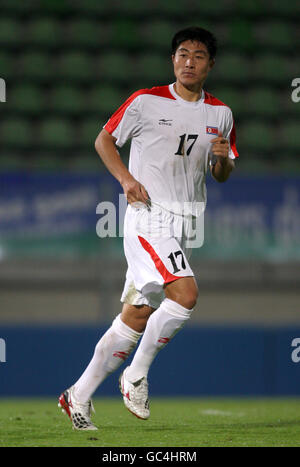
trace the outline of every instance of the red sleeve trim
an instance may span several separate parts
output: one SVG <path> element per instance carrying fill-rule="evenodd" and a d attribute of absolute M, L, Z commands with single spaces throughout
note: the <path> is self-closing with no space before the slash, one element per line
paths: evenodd
<path fill-rule="evenodd" d="M 132 94 L 121 106 L 111 117 L 104 127 L 105 130 L 112 134 L 119 124 L 122 119 L 124 114 L 126 110 L 129 106 L 134 100 L 134 99 L 140 95 L 147 94 L 171 99 L 176 100 L 174 96 L 171 93 L 167 84 L 166 86 L 162 86 L 154 87 L 150 89 L 142 89 Z"/>
<path fill-rule="evenodd" d="M 236 147 L 236 135 L 235 124 L 233 120 L 233 124 L 232 129 L 230 135 L 230 145 L 231 149 L 233 152 L 236 158 L 240 157 Z"/>
<path fill-rule="evenodd" d="M 204 103 L 207 104 L 218 106 L 227 106 L 227 105 L 215 97 L 211 94 L 205 91 L 204 92 L 205 96 L 204 97 Z"/>
<path fill-rule="evenodd" d="M 139 236 L 138 237 L 138 238 L 142 246 L 150 255 L 154 263 L 156 268 L 163 278 L 165 284 L 176 280 L 181 278 L 180 276 L 176 276 L 170 273 L 167 269 L 162 261 L 157 254 L 153 248 L 143 237 Z"/>

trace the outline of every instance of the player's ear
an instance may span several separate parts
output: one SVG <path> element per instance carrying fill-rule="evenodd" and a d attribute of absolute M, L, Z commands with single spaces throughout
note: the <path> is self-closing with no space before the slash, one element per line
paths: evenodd
<path fill-rule="evenodd" d="M 173 65 L 174 64 L 175 56 L 175 54 L 173 54 L 171 55 L 172 61 Z"/>
<path fill-rule="evenodd" d="M 210 70 L 214 67 L 215 63 L 215 59 L 213 58 L 214 59 L 210 59 L 209 62 Z"/>

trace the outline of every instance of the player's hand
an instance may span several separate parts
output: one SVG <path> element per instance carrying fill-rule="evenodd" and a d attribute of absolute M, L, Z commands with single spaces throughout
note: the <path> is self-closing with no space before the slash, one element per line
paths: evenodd
<path fill-rule="evenodd" d="M 150 202 L 150 198 L 144 186 L 140 183 L 133 177 L 131 177 L 123 182 L 122 186 L 124 191 L 124 193 L 129 204 L 142 203 L 148 206 Z"/>
<path fill-rule="evenodd" d="M 218 137 L 214 138 L 211 142 L 212 143 L 212 147 L 211 151 L 214 156 L 219 157 L 221 161 L 227 158 L 228 158 L 229 152 L 229 143 L 227 139 L 223 137 L 222 131 L 218 131 Z"/>

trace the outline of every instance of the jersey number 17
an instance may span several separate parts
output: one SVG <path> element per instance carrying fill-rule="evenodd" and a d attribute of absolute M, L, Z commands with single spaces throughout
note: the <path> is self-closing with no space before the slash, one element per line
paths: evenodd
<path fill-rule="evenodd" d="M 188 135 L 184 134 L 180 136 L 180 141 L 179 146 L 175 155 L 178 155 L 183 156 L 185 153 L 185 141 L 187 141 L 187 142 L 191 140 L 191 142 L 188 148 L 187 147 L 186 155 L 189 156 L 198 137 L 198 135 L 196 134 L 190 134 Z"/>

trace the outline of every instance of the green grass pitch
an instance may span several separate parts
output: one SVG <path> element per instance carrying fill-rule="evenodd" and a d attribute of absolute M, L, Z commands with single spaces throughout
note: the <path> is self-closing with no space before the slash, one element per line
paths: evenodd
<path fill-rule="evenodd" d="M 93 420 L 98 427 L 99 431 L 81 432 L 72 430 L 70 421 L 57 406 L 57 399 L 4 399 L 0 400 L 0 447 L 30 446 L 37 447 L 49 446 L 57 447 L 61 446 L 72 447 L 90 446 L 99 447 L 216 447 L 242 446 L 247 447 L 257 446 L 266 447 L 292 447 L 300 446 L 300 398 L 255 398 L 247 399 L 205 398 L 151 399 L 151 417 L 145 421 L 138 419 L 128 412 L 120 399 L 95 398 L 94 403 L 96 412 L 93 416 Z"/>

